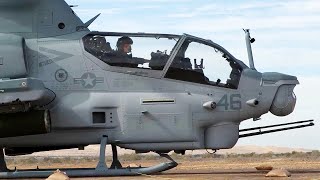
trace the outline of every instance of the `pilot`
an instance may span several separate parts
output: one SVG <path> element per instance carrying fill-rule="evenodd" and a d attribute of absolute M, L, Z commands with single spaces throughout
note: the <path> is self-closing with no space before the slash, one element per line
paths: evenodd
<path fill-rule="evenodd" d="M 128 67 L 137 67 L 139 63 L 135 63 L 133 60 L 131 52 L 132 49 L 131 46 L 133 43 L 132 39 L 130 37 L 126 36 L 123 36 L 119 38 L 116 45 L 117 47 L 116 52 L 115 50 L 111 58 L 111 62 L 108 63 L 115 66 Z"/>
<path fill-rule="evenodd" d="M 118 53 L 123 55 L 126 56 L 132 57 L 131 52 L 132 49 L 131 46 L 133 43 L 132 39 L 131 38 L 127 36 L 122 36 L 124 37 L 119 38 L 117 42 L 117 51 Z"/>
<path fill-rule="evenodd" d="M 112 58 L 111 56 L 111 62 L 108 63 L 115 66 L 128 67 L 138 67 L 139 64 L 142 64 L 146 61 L 142 58 L 134 57 L 132 57 L 132 47 L 133 41 L 130 37 L 126 36 L 123 36 L 119 38 L 116 45 L 117 47 L 116 51 L 114 53 Z"/>

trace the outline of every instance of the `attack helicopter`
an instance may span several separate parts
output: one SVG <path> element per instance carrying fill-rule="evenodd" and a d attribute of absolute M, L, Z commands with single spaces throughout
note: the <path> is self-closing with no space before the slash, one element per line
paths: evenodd
<path fill-rule="evenodd" d="M 4 149 L 0 156 L 0 178 L 35 178 L 48 176 L 54 171 L 46 169 L 24 170 L 11 170 L 6 167 L 5 156 L 14 156 L 30 154 L 36 152 L 73 148 L 84 149 L 87 145 L 100 144 L 100 157 L 96 169 L 64 169 L 70 177 L 101 176 L 114 176 L 148 174 L 160 172 L 176 167 L 177 163 L 167 154 L 172 151 L 183 155 L 186 150 L 209 149 L 215 150 L 232 148 L 240 138 L 274 132 L 305 127 L 314 125 L 312 120 L 244 129 L 239 129 L 239 124 L 245 120 L 252 119 L 257 120 L 264 114 L 270 112 L 277 116 L 285 116 L 293 112 L 296 100 L 293 90 L 298 83 L 297 77 L 274 72 L 261 73 L 255 69 L 252 55 L 251 44 L 254 40 L 246 28 L 245 33 L 250 66 L 237 59 L 225 49 L 212 41 L 186 34 L 180 35 L 170 34 L 107 32 L 90 31 L 88 27 L 98 16 L 94 17 L 86 23 L 82 22 L 69 5 L 63 0 L 0 0 L 0 131 L 0 146 Z M 170 161 L 151 167 L 123 168 L 118 158 L 117 147 L 135 150 L 138 153 L 155 152 Z M 120 40 L 126 39 L 135 46 L 132 52 L 119 57 L 118 51 L 122 45 Z M 109 168 L 105 161 L 105 146 L 108 144 L 112 146 L 113 160 Z"/>

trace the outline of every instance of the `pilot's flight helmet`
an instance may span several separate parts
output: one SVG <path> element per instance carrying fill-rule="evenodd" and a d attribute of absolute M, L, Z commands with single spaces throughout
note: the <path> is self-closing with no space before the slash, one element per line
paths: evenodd
<path fill-rule="evenodd" d="M 127 36 L 122 36 L 124 37 L 120 37 L 117 42 L 117 48 L 120 49 L 121 49 L 121 47 L 125 44 L 133 44 L 133 42 L 131 38 Z"/>

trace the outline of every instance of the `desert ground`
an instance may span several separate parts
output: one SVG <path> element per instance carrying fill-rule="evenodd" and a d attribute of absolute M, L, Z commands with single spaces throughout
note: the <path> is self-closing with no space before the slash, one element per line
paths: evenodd
<path fill-rule="evenodd" d="M 175 168 L 165 172 L 153 175 L 145 175 L 130 177 L 87 178 L 70 178 L 73 179 L 96 179 L 100 180 L 105 179 L 113 179 L 117 180 L 124 179 L 196 179 L 275 179 L 265 177 L 268 171 L 257 171 L 254 167 L 261 166 L 271 166 L 275 169 L 282 168 L 287 169 L 293 175 L 288 179 L 320 179 L 320 152 L 316 150 L 312 151 L 311 150 L 299 149 L 300 151 L 289 149 L 272 147 L 264 148 L 271 151 L 264 151 L 260 148 L 256 147 L 258 151 L 263 153 L 252 152 L 252 147 L 243 147 L 242 150 L 243 153 L 237 154 L 231 151 L 214 154 L 210 154 L 202 152 L 195 153 L 190 151 L 186 156 L 172 154 L 172 157 L 180 164 Z M 78 154 L 74 155 L 66 153 L 61 156 L 61 152 L 54 152 L 49 155 L 37 153 L 30 156 L 22 156 L 15 158 L 7 157 L 8 168 L 27 169 L 40 167 L 40 169 L 49 168 L 59 169 L 64 168 L 94 168 L 98 160 L 97 156 L 93 154 Z M 119 159 L 124 167 L 131 166 L 149 166 L 157 164 L 166 160 L 151 154 L 143 155 L 130 154 L 120 151 L 120 155 Z M 111 160 L 110 155 L 107 155 L 107 163 L 110 164 Z M 249 152 L 244 149 L 250 149 Z M 287 179 L 289 178 L 279 178 L 282 179 Z M 57 153 L 59 157 L 54 154 Z"/>
<path fill-rule="evenodd" d="M 132 179 L 207 179 L 267 179 L 264 177 L 268 171 L 258 171 L 254 168 L 261 165 L 270 166 L 274 168 L 284 168 L 293 174 L 289 179 L 320 179 L 320 158 L 288 157 L 248 157 L 226 157 L 210 158 L 205 156 L 203 157 L 199 157 L 192 157 L 176 158 L 179 165 L 174 169 L 159 174 L 151 175 L 145 175 L 130 177 L 120 177 L 98 178 L 70 178 L 73 179 L 95 179 L 99 180 L 106 179 L 112 179 L 116 180 L 125 179 L 131 180 Z M 41 168 L 50 168 L 95 167 L 97 159 L 93 158 L 63 158 L 55 159 L 48 158 L 44 159 L 33 158 L 29 159 L 14 160 L 8 164 L 10 168 L 16 167 L 22 169 L 36 168 L 37 165 Z M 124 166 L 136 165 L 149 166 L 156 164 L 163 161 L 160 159 L 149 159 L 150 157 L 138 159 L 138 157 L 132 156 L 130 161 L 122 161 Z M 125 157 L 121 156 L 121 160 Z"/>

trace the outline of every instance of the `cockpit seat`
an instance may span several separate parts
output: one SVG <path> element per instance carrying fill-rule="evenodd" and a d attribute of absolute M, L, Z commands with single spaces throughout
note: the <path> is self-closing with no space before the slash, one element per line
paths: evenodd
<path fill-rule="evenodd" d="M 106 41 L 105 37 L 99 36 L 95 37 L 93 39 L 95 43 L 95 49 L 96 47 L 97 51 L 104 52 L 108 52 L 112 51 L 112 49 L 109 42 Z"/>
<path fill-rule="evenodd" d="M 191 58 L 177 57 L 176 57 L 173 62 L 172 65 L 172 67 L 177 68 L 189 70 L 192 70 L 192 65 L 190 59 Z"/>
<path fill-rule="evenodd" d="M 166 64 L 170 56 L 165 53 L 162 52 L 158 50 L 157 52 L 152 52 L 151 55 L 151 59 L 149 65 L 149 67 L 155 70 L 162 70 Z"/>
<path fill-rule="evenodd" d="M 83 39 L 85 46 L 86 51 L 90 52 L 93 55 L 99 58 L 99 59 L 103 58 L 104 54 L 113 51 L 111 47 L 109 42 L 106 41 L 105 37 L 101 36 L 88 36 L 84 38 Z"/>

